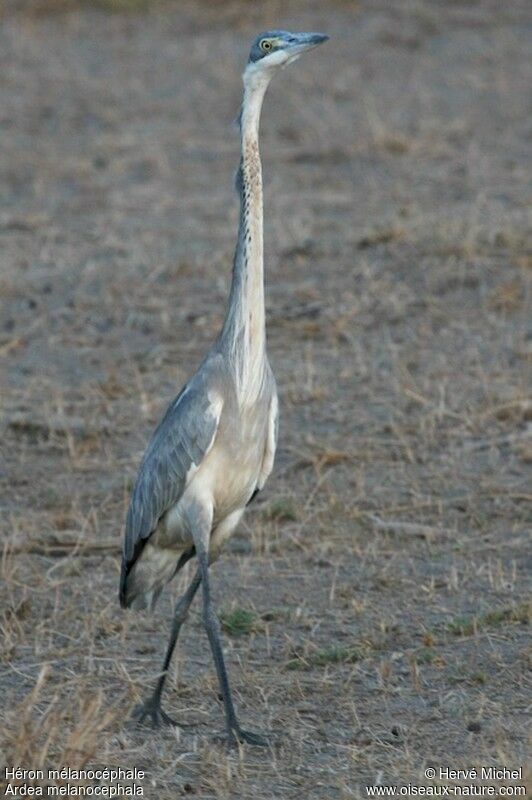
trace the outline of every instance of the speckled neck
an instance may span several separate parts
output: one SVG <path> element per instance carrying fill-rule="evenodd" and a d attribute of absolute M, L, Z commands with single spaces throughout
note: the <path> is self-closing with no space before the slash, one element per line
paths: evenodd
<path fill-rule="evenodd" d="M 241 157 L 236 182 L 240 200 L 240 219 L 229 302 L 221 335 L 222 342 L 229 352 L 235 366 L 237 385 L 242 398 L 256 395 L 263 377 L 266 352 L 263 267 L 263 206 L 262 175 L 258 136 L 260 114 L 265 93 L 270 77 L 246 70 L 244 77 L 244 98 L 240 120 L 241 134 Z"/>

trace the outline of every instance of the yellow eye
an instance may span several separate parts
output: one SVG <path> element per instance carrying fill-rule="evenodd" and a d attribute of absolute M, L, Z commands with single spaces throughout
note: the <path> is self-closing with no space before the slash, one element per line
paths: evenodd
<path fill-rule="evenodd" d="M 267 39 L 263 39 L 260 43 L 260 48 L 265 52 L 270 52 L 272 48 L 272 44 L 271 40 Z"/>

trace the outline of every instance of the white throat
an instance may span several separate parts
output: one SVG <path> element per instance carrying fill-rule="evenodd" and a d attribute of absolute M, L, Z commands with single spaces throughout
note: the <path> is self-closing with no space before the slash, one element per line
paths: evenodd
<path fill-rule="evenodd" d="M 263 264 L 263 206 L 262 175 L 258 135 L 261 109 L 265 93 L 274 71 L 250 64 L 244 74 L 244 95 L 241 116 L 241 158 L 238 184 L 241 208 L 238 240 L 229 305 L 224 327 L 227 331 L 227 341 L 234 365 L 237 392 L 241 406 L 254 403 L 264 383 L 266 364 L 266 349 Z"/>

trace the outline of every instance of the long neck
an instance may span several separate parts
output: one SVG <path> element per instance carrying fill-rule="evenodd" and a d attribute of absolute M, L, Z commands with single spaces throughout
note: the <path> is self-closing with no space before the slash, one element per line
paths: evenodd
<path fill-rule="evenodd" d="M 238 392 L 241 399 L 252 398 L 259 392 L 263 378 L 266 352 L 263 265 L 263 202 L 262 179 L 258 132 L 261 108 L 268 82 L 265 78 L 253 74 L 244 76 L 244 97 L 240 121 L 241 133 L 241 156 L 237 179 L 237 188 L 240 199 L 240 218 L 230 294 L 224 323 L 221 334 L 221 341 L 228 353 L 234 366 Z"/>

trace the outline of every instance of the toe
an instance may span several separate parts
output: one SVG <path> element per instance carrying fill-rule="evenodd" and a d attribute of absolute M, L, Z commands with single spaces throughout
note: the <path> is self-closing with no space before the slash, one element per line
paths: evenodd
<path fill-rule="evenodd" d="M 133 719 L 135 719 L 138 725 L 141 725 L 144 721 L 147 715 L 147 711 L 144 705 L 140 704 L 134 708 L 131 715 Z"/>
<path fill-rule="evenodd" d="M 234 744 L 239 743 L 246 743 L 255 746 L 267 747 L 270 743 L 266 737 L 259 734 L 241 729 L 232 730 L 230 734 L 230 739 Z"/>
<path fill-rule="evenodd" d="M 177 727 L 177 723 L 167 714 L 162 709 L 159 705 L 150 701 L 148 701 L 143 704 L 138 705 L 132 712 L 132 716 L 136 721 L 139 726 L 144 724 L 147 717 L 150 721 L 153 728 L 159 728 L 162 724 Z"/>
<path fill-rule="evenodd" d="M 163 724 L 174 727 L 178 727 L 178 723 L 171 717 L 165 712 L 161 709 L 160 708 L 159 713 L 160 720 Z"/>

